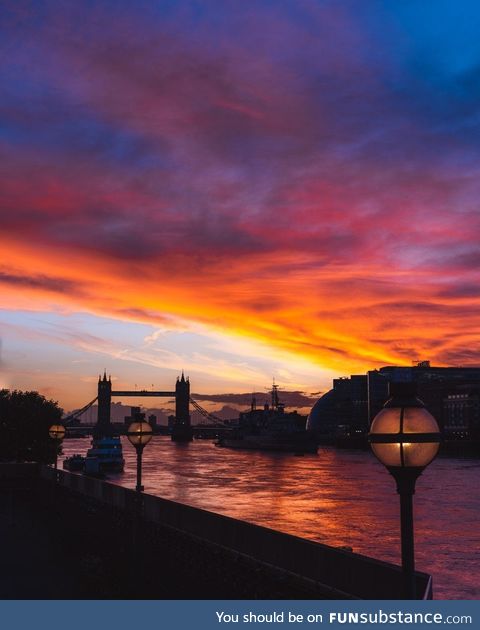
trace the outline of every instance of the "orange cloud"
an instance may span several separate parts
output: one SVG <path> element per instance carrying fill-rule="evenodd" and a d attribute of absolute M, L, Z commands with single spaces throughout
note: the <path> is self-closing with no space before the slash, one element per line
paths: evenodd
<path fill-rule="evenodd" d="M 6 129 L 0 144 L 1 281 L 4 308 L 83 310 L 128 320 L 169 325 L 182 318 L 221 331 L 261 341 L 326 368 L 346 373 L 391 363 L 406 364 L 425 357 L 438 364 L 478 364 L 480 236 L 478 146 L 470 140 L 478 100 L 470 75 L 452 76 L 439 63 L 434 84 L 421 76 L 403 42 L 395 49 L 396 26 L 365 20 L 354 8 L 312 7 L 290 11 L 268 4 L 253 15 L 241 4 L 226 3 L 219 23 L 200 18 L 187 2 L 183 11 L 131 13 L 127 5 L 99 7 L 92 21 L 81 5 L 42 12 L 29 2 L 29 21 L 9 13 L 0 46 L 8 62 L 4 69 L 5 96 L 1 106 Z"/>

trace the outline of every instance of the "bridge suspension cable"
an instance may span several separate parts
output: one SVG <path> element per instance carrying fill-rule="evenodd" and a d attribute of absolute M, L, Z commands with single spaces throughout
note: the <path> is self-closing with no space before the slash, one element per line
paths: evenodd
<path fill-rule="evenodd" d="M 76 411 L 63 418 L 62 421 L 66 424 L 76 419 L 81 415 L 91 408 L 94 403 L 98 401 L 98 397 L 96 397 L 79 410 Z"/>
<path fill-rule="evenodd" d="M 209 412 L 200 405 L 191 397 L 188 398 L 195 410 L 199 412 L 205 419 L 214 424 L 218 426 L 226 426 L 227 422 L 220 418 Z M 80 409 L 64 417 L 62 420 L 66 425 L 76 419 L 91 408 L 98 399 L 98 397 L 96 397 Z"/>
<path fill-rule="evenodd" d="M 191 397 L 189 397 L 190 402 L 196 411 L 198 411 L 204 418 L 217 426 L 226 426 L 227 422 L 209 412 L 202 407 Z"/>

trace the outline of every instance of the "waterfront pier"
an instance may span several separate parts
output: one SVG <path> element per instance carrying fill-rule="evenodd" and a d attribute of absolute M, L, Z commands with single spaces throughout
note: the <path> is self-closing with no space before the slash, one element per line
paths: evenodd
<path fill-rule="evenodd" d="M 0 536 L 9 542 L 0 594 L 2 598 L 208 599 L 401 599 L 401 570 L 397 566 L 172 501 L 134 491 L 102 480 L 34 464 L 5 464 L 0 467 L 0 482 L 2 487 Z M 430 598 L 432 594 L 430 576 L 416 572 L 417 598 Z"/>

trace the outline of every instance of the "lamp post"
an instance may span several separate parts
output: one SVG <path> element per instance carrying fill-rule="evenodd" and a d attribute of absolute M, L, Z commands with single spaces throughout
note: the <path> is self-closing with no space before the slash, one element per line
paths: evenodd
<path fill-rule="evenodd" d="M 413 498 L 416 480 L 435 457 L 439 449 L 440 435 L 439 428 L 435 419 L 425 408 L 423 403 L 417 398 L 415 383 L 390 383 L 390 398 L 374 419 L 370 427 L 369 440 L 372 450 L 381 463 L 385 465 L 396 481 L 397 491 L 400 496 L 402 565 L 403 573 L 403 595 L 405 599 L 415 599 L 414 561 Z"/>
<path fill-rule="evenodd" d="M 55 442 L 55 462 L 54 466 L 55 470 L 57 469 L 58 449 L 59 443 L 60 445 L 65 436 L 65 427 L 60 424 L 53 424 L 49 429 L 49 435 L 51 439 Z"/>
<path fill-rule="evenodd" d="M 138 421 L 130 424 L 128 428 L 127 437 L 131 444 L 135 447 L 137 455 L 137 475 L 136 492 L 142 492 L 144 488 L 141 483 L 142 473 L 142 454 L 144 448 L 152 438 L 152 428 L 148 422 L 142 421 Z"/>

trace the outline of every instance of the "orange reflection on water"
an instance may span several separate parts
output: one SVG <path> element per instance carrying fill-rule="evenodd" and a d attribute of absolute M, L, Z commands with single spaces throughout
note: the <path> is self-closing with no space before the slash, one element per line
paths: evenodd
<path fill-rule="evenodd" d="M 370 452 L 320 449 L 318 455 L 300 456 L 225 449 L 216 447 L 209 441 L 195 441 L 189 444 L 175 444 L 165 437 L 155 436 L 145 449 L 143 481 L 146 492 L 334 546 L 351 548 L 356 552 L 387 561 L 400 563 L 399 516 L 399 503 L 394 481 Z M 480 511 L 480 495 L 473 492 L 480 467 L 480 460 L 462 460 L 450 458 L 438 458 L 418 481 L 415 500 L 416 556 L 418 569 L 433 574 L 435 598 L 480 599 L 480 532 L 476 522 Z M 124 440 L 125 472 L 110 479 L 116 483 L 135 488 L 136 456 L 133 447 Z M 64 444 L 64 454 L 86 451 L 90 440 L 67 440 Z"/>

